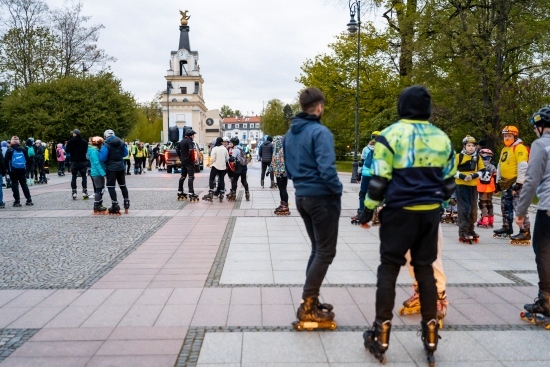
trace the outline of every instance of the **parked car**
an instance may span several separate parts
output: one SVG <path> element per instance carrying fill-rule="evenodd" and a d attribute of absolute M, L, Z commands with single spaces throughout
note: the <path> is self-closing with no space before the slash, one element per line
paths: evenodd
<path fill-rule="evenodd" d="M 174 144 L 170 143 L 164 153 L 165 154 L 166 166 L 167 173 L 171 173 L 176 172 L 181 169 L 181 161 L 179 156 L 176 151 L 175 147 L 177 143 Z M 204 149 L 199 147 L 197 143 L 194 141 L 195 148 L 197 155 L 195 163 L 195 172 L 200 172 L 204 167 L 204 155 L 203 153 Z"/>

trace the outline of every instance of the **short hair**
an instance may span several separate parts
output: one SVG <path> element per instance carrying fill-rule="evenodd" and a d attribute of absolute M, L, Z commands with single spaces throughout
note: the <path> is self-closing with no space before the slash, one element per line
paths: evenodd
<path fill-rule="evenodd" d="M 301 92 L 299 98 L 299 102 L 302 112 L 309 112 L 319 104 L 325 104 L 325 98 L 323 94 L 319 89 L 312 87 L 308 87 Z"/>

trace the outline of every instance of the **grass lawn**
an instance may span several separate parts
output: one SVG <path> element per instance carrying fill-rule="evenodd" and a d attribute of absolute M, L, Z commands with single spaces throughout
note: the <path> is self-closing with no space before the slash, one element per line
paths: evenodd
<path fill-rule="evenodd" d="M 336 168 L 338 172 L 344 172 L 351 173 L 352 171 L 352 169 L 353 161 L 336 161 Z"/>

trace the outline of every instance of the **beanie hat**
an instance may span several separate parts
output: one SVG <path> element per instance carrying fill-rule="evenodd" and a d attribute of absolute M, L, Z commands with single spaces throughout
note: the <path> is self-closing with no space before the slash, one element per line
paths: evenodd
<path fill-rule="evenodd" d="M 75 128 L 72 132 L 72 134 L 80 135 L 80 130 L 76 129 Z"/>
<path fill-rule="evenodd" d="M 269 135 L 266 139 L 267 141 L 272 142 L 273 142 L 273 138 L 270 136 Z"/>

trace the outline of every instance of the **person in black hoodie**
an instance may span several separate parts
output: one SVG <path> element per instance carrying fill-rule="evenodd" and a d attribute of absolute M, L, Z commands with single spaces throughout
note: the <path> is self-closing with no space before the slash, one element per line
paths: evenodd
<path fill-rule="evenodd" d="M 36 140 L 34 148 L 35 154 L 35 167 L 39 174 L 39 179 L 37 183 L 40 184 L 46 184 L 47 182 L 45 171 L 45 153 L 46 147 L 42 145 L 42 140 Z"/>
<path fill-rule="evenodd" d="M 129 196 L 125 181 L 125 164 L 123 160 L 128 154 L 128 150 L 127 146 L 120 138 L 116 137 L 114 131 L 109 129 L 104 132 L 105 141 L 100 151 L 100 161 L 105 162 L 107 180 L 106 185 L 112 201 L 112 206 L 108 210 L 110 214 L 120 214 L 120 207 L 117 200 L 116 187 L 117 181 L 123 195 L 125 212 L 127 213 L 130 206 Z"/>
<path fill-rule="evenodd" d="M 196 156 L 197 154 L 193 140 L 196 133 L 193 129 L 189 129 L 185 132 L 185 136 L 179 143 L 179 152 L 182 170 L 178 185 L 178 200 L 184 200 L 188 196 L 184 193 L 183 186 L 188 174 L 189 178 L 188 183 L 189 195 L 188 197 L 190 201 L 197 201 L 198 197 L 194 192 L 194 188 L 193 184 L 194 180 L 195 164 Z"/>
<path fill-rule="evenodd" d="M 76 199 L 77 193 L 77 177 L 80 173 L 82 180 L 82 191 L 83 199 L 88 199 L 87 186 L 87 161 L 86 156 L 88 147 L 88 143 L 81 138 L 80 132 L 77 128 L 72 131 L 73 138 L 69 139 L 66 145 L 66 152 L 71 156 L 71 170 L 72 178 L 71 182 L 72 194 L 73 199 Z"/>
<path fill-rule="evenodd" d="M 6 176 L 6 171 L 4 158 L 3 149 L 0 149 L 0 209 L 1 209 L 5 208 L 5 204 L 3 200 L 3 198 L 2 177 Z M 2 144 L 4 145 L 5 143 L 3 140 Z M 7 153 L 7 148 L 6 151 Z M 6 186 L 7 188 L 7 183 Z"/>
<path fill-rule="evenodd" d="M 26 199 L 26 206 L 32 206 L 33 204 L 29 189 L 27 185 L 25 174 L 26 173 L 27 163 L 29 159 L 26 149 L 20 145 L 20 141 L 17 136 L 12 136 L 10 148 L 6 151 L 6 155 L 4 159 L 4 163 L 12 181 L 12 189 L 14 200 L 13 207 L 21 207 L 20 201 L 19 184 L 20 184 L 24 195 Z"/>
<path fill-rule="evenodd" d="M 261 180 L 261 186 L 264 187 L 264 179 L 266 175 L 266 169 L 271 166 L 272 159 L 273 153 L 273 138 L 269 135 L 259 149 L 259 155 L 261 158 L 262 163 Z M 269 173 L 271 184 L 270 188 L 276 188 L 274 180 L 274 175 L 273 170 L 270 170 Z"/>

